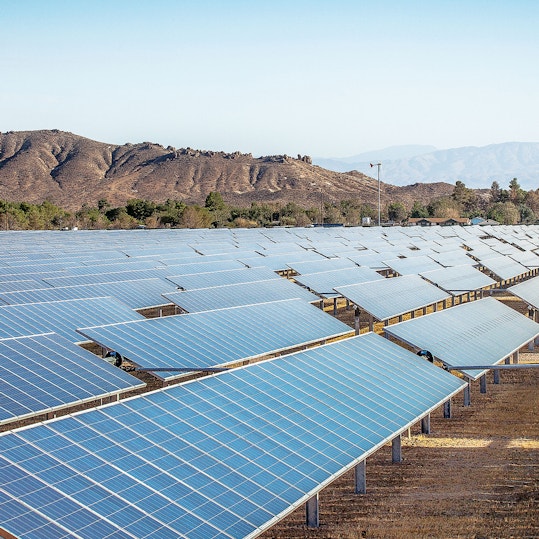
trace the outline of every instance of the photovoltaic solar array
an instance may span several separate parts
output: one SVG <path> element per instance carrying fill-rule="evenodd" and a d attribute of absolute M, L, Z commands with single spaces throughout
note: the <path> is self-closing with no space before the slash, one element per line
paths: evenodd
<path fill-rule="evenodd" d="M 266 362 L 140 396 L 93 410 L 0 435 L 0 520 L 7 531 L 21 538 L 75 536 L 83 539 L 141 537 L 158 539 L 177 537 L 196 539 L 255 537 L 316 493 L 320 489 L 400 433 L 463 388 L 464 382 L 373 333 Z"/>
<path fill-rule="evenodd" d="M 325 339 L 351 334 L 352 328 L 301 299 L 295 299 L 198 313 L 181 315 L 89 328 L 80 328 L 79 332 L 85 337 L 119 353 L 140 367 L 149 368 L 165 368 L 200 369 L 217 367 Z M 156 373 L 166 379 L 178 377 L 178 372 Z"/>
<path fill-rule="evenodd" d="M 143 382 L 57 335 L 53 333 L 48 334 L 6 339 L 0 339 L 0 362 L 1 366 L 0 387 L 0 424 L 22 419 L 49 412 L 84 402 L 102 398 L 145 386 Z"/>
<path fill-rule="evenodd" d="M 526 267 L 512 259 L 509 257 L 499 256 L 494 258 L 481 259 L 481 265 L 487 268 L 503 281 L 508 280 L 527 274 L 530 270 Z"/>
<path fill-rule="evenodd" d="M 282 278 L 278 274 L 266 267 L 245 268 L 225 270 L 167 277 L 166 278 L 182 289 L 189 290 L 234 284 L 267 280 L 272 279 L 278 279 Z"/>
<path fill-rule="evenodd" d="M 539 335 L 539 325 L 517 311 L 497 300 L 491 297 L 462 304 L 448 309 L 386 327 L 384 331 L 388 334 L 419 349 L 425 349 L 449 366 L 484 365 L 496 365 L 511 355 Z M 469 377 L 476 380 L 484 371 L 462 370 Z"/>
<path fill-rule="evenodd" d="M 456 266 L 443 268 L 431 271 L 421 272 L 420 275 L 427 280 L 454 295 L 459 295 L 467 292 L 480 290 L 490 286 L 495 286 L 497 282 L 485 274 L 470 265 Z"/>
<path fill-rule="evenodd" d="M 5 338 L 54 332 L 74 343 L 82 342 L 82 336 L 76 332 L 76 328 L 81 326 L 98 325 L 138 320 L 144 319 L 144 317 L 124 304 L 113 298 L 87 298 L 79 300 L 73 300 L 0 306 L 0 338 Z"/>
<path fill-rule="evenodd" d="M 437 262 L 425 255 L 421 255 L 417 256 L 412 256 L 408 258 L 396 258 L 389 260 L 384 260 L 384 263 L 392 269 L 401 275 L 410 275 L 414 274 L 417 275 L 421 272 L 431 270 L 439 269 L 442 267 Z"/>
<path fill-rule="evenodd" d="M 45 302 L 96 297 L 111 296 L 121 301 L 133 309 L 140 309 L 163 305 L 169 303 L 161 296 L 165 292 L 171 292 L 177 289 L 171 282 L 158 278 L 127 281 L 121 281 L 114 283 L 102 283 L 90 285 L 86 285 L 52 288 L 5 293 L 0 294 L 0 302 L 11 305 L 25 303 Z"/>
<path fill-rule="evenodd" d="M 450 297 L 448 293 L 427 282 L 417 275 L 407 275 L 399 277 L 389 278 L 367 283 L 336 287 L 335 290 L 363 310 L 367 312 L 377 319 L 382 321 L 390 319 L 445 300 Z"/>
<path fill-rule="evenodd" d="M 355 266 L 356 267 L 309 274 L 293 276 L 295 281 L 322 296 L 326 298 L 336 297 L 340 295 L 334 291 L 335 287 L 371 281 L 385 279 L 379 273 L 367 267 L 363 267 Z"/>
<path fill-rule="evenodd" d="M 507 289 L 512 294 L 520 298 L 527 303 L 533 306 L 534 308 L 539 309 L 539 277 L 536 277 L 518 284 L 512 286 Z"/>
<path fill-rule="evenodd" d="M 185 311 L 191 313 L 225 308 L 286 299 L 299 298 L 307 302 L 320 301 L 319 297 L 296 284 L 283 278 L 263 281 L 235 284 L 209 288 L 167 293 L 163 295 L 166 299 L 180 307 Z"/>

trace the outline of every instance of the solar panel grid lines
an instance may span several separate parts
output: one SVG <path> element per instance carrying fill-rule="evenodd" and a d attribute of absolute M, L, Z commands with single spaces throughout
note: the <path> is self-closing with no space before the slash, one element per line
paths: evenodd
<path fill-rule="evenodd" d="M 496 364 L 508 357 L 527 343 L 539 335 L 539 325 L 513 309 L 493 298 L 485 298 L 387 327 L 383 331 L 394 337 L 416 347 L 429 350 L 433 355 L 448 365 L 476 365 L 479 361 L 483 364 Z M 476 370 L 462 370 L 469 378 L 476 379 L 482 374 Z M 504 332 L 500 334 L 500 328 L 504 328 Z"/>
<path fill-rule="evenodd" d="M 470 291 L 474 291 L 491 286 L 496 285 L 497 282 L 479 270 L 470 265 L 457 266 L 447 267 L 436 270 L 421 272 L 419 275 L 428 281 L 436 285 L 454 295 L 458 295 Z"/>
<path fill-rule="evenodd" d="M 166 293 L 163 296 L 187 312 L 192 313 L 244 305 L 249 305 L 263 302 L 297 298 L 310 302 L 320 301 L 319 297 L 287 279 L 281 278 L 260 281 L 218 286 L 209 288 Z"/>
<path fill-rule="evenodd" d="M 167 276 L 167 279 L 181 288 L 187 290 L 192 290 L 232 284 L 237 284 L 275 279 L 281 278 L 278 274 L 266 267 L 242 268 L 190 274 L 175 276 Z"/>
<path fill-rule="evenodd" d="M 79 328 L 78 332 L 105 347 L 115 350 L 134 363 L 145 368 L 155 367 L 204 368 L 226 365 L 238 361 L 251 359 L 270 353 L 277 353 L 291 347 L 310 344 L 324 339 L 342 336 L 352 332 L 351 328 L 316 308 L 300 300 L 282 300 L 284 301 L 185 315 L 181 315 L 92 328 Z M 268 320 L 279 320 L 278 324 L 268 324 Z M 175 378 L 179 374 L 172 374 L 164 378 Z"/>
<path fill-rule="evenodd" d="M 535 277 L 533 278 L 518 284 L 512 286 L 507 289 L 510 293 L 520 298 L 524 301 L 536 308 L 539 309 L 539 277 Z"/>
<path fill-rule="evenodd" d="M 379 320 L 387 320 L 448 299 L 450 295 L 446 292 L 429 283 L 416 274 L 408 275 L 356 284 L 335 287 L 335 291 Z"/>
<path fill-rule="evenodd" d="M 15 338 L 0 339 L 0 358 L 2 362 L 2 371 L 0 405 L 0 423 L 5 423 L 30 417 L 121 393 L 125 391 L 146 386 L 143 382 L 117 369 L 86 351 L 52 333 Z"/>
<path fill-rule="evenodd" d="M 103 298 L 90 298 L 37 303 L 0 306 L 0 338 L 21 336 L 38 333 L 54 332 L 74 343 L 83 342 L 80 334 L 75 331 L 78 324 L 101 324 L 144 319 L 143 316 L 111 297 Z"/>

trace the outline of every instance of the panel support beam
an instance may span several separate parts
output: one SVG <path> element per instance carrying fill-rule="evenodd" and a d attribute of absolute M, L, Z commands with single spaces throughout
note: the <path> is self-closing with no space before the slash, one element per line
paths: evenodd
<path fill-rule="evenodd" d="M 366 459 L 365 459 L 355 465 L 355 494 L 366 494 Z"/>
<path fill-rule="evenodd" d="M 469 380 L 468 382 L 464 389 L 464 406 L 470 406 L 471 404 L 471 383 Z"/>
<path fill-rule="evenodd" d="M 448 419 L 452 417 L 452 403 L 451 399 L 449 399 L 444 403 L 443 412 L 443 417 L 447 419 Z"/>
<path fill-rule="evenodd" d="M 398 463 L 402 462 L 402 442 L 401 435 L 399 435 L 392 439 L 392 462 L 394 463 Z"/>
<path fill-rule="evenodd" d="M 424 434 L 429 434 L 431 433 L 431 429 L 430 418 L 431 420 L 430 414 L 425 415 L 421 420 L 421 433 Z"/>
<path fill-rule="evenodd" d="M 480 377 L 479 381 L 480 387 L 480 393 L 485 394 L 487 391 L 487 383 L 486 374 L 484 374 Z"/>
<path fill-rule="evenodd" d="M 306 511 L 306 525 L 310 528 L 319 528 L 319 497 L 318 493 L 307 501 L 305 505 Z"/>

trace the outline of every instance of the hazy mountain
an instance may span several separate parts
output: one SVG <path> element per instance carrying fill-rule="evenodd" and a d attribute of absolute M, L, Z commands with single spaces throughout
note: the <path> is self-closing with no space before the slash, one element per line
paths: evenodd
<path fill-rule="evenodd" d="M 321 167 L 340 172 L 346 172 L 350 170 L 350 165 L 354 165 L 360 163 L 376 162 L 389 160 L 408 159 L 420 155 L 429 153 L 435 151 L 437 147 L 424 145 L 401 145 L 399 146 L 393 146 L 378 150 L 361 153 L 353 156 L 340 158 L 313 158 L 313 162 Z"/>
<path fill-rule="evenodd" d="M 353 162 L 349 158 L 328 160 L 314 159 L 317 164 L 324 163 L 327 169 L 343 171 L 354 170 L 373 176 L 373 171 L 369 163 L 375 159 L 382 161 L 381 180 L 394 185 L 406 185 L 418 182 L 424 183 L 445 182 L 453 184 L 458 180 L 463 181 L 469 188 L 489 188 L 493 181 L 497 181 L 502 188 L 506 188 L 512 178 L 517 178 L 522 188 L 528 190 L 539 188 L 539 142 L 509 142 L 480 147 L 465 147 L 435 151 L 398 158 L 391 157 L 392 153 L 383 151 L 367 153 L 368 158 L 359 159 Z M 403 146 L 404 152 L 413 147 Z M 331 161 L 338 161 L 333 167 Z"/>
<path fill-rule="evenodd" d="M 359 172 L 343 174 L 311 164 L 311 157 L 278 155 L 253 158 L 251 154 L 196 150 L 189 148 L 176 149 L 149 142 L 133 144 L 115 145 L 95 141 L 70 133 L 57 130 L 32 131 L 0 133 L 0 199 L 38 203 L 48 200 L 70 210 L 77 210 L 84 204 L 94 206 L 102 198 L 117 207 L 134 198 L 163 202 L 168 199 L 182 200 L 190 204 L 203 204 L 207 195 L 212 191 L 220 192 L 228 203 L 243 206 L 256 202 L 294 202 L 308 207 L 319 205 L 320 201 L 335 202 L 346 199 L 358 199 L 365 203 L 377 204 L 379 188 L 375 179 Z M 442 183 L 404 187 L 390 186 L 385 179 L 381 193 L 382 203 L 398 200 L 410 205 L 416 200 L 426 203 L 432 198 L 451 193 L 454 186 Z"/>

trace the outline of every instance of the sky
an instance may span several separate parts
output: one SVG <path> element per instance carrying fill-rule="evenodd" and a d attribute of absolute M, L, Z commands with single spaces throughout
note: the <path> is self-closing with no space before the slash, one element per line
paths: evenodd
<path fill-rule="evenodd" d="M 397 145 L 422 144 L 442 149 L 503 143 L 539 141 L 539 0 L 43 0 L 0 0 L 0 132 L 57 129 L 111 144 L 150 142 L 180 148 L 249 153 L 257 156 L 281 154 L 320 157 L 344 157 Z"/>

